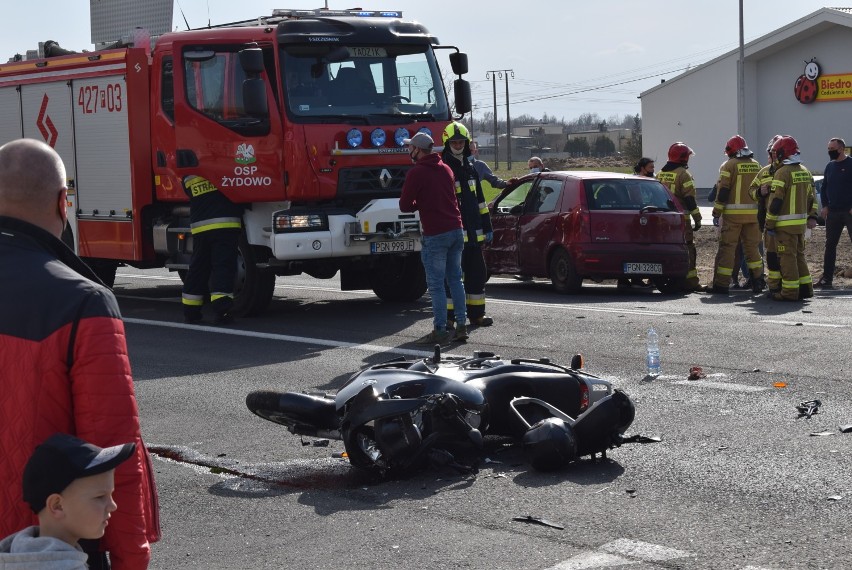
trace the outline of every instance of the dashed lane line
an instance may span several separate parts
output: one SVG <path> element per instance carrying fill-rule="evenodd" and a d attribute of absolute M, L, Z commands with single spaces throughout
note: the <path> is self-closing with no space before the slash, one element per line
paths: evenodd
<path fill-rule="evenodd" d="M 851 325 L 822 323 L 818 323 L 802 321 L 767 320 L 761 320 L 760 322 L 771 324 L 776 324 L 788 326 L 809 326 L 813 327 L 836 328 L 849 328 Z"/>

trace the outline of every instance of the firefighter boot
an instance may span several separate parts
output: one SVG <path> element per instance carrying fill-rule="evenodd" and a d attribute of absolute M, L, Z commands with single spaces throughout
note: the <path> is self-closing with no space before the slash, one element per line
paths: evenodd
<path fill-rule="evenodd" d="M 766 286 L 766 280 L 762 277 L 754 277 L 751 281 L 751 286 L 753 294 L 760 294 Z"/>
<path fill-rule="evenodd" d="M 203 320 L 202 313 L 201 309 L 197 307 L 190 307 L 184 306 L 184 322 L 188 324 L 195 324 L 200 322 Z"/>
<path fill-rule="evenodd" d="M 799 291 L 799 299 L 806 299 L 814 297 L 814 292 L 813 285 L 809 284 L 800 284 Z"/>

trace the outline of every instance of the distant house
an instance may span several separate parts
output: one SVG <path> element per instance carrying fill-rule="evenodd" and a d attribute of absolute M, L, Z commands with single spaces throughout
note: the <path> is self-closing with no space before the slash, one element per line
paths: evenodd
<path fill-rule="evenodd" d="M 696 153 L 690 161 L 690 169 L 699 188 L 710 188 L 716 181 L 725 143 L 735 133 L 744 136 L 759 162 L 766 163 L 766 143 L 776 134 L 791 134 L 799 144 L 804 164 L 814 172 L 821 172 L 828 160 L 825 149 L 829 137 L 840 136 L 848 142 L 852 140 L 852 76 L 852 14 L 849 9 L 823 8 L 747 44 L 744 48 L 745 133 L 738 133 L 737 88 L 739 48 L 668 80 L 640 94 L 643 130 L 643 154 L 656 160 L 658 170 L 665 162 L 669 146 L 678 140 L 687 143 Z"/>
<path fill-rule="evenodd" d="M 589 148 L 594 148 L 595 142 L 598 138 L 603 137 L 609 139 L 613 144 L 615 152 L 622 152 L 624 145 L 631 139 L 632 133 L 631 129 L 620 128 L 612 129 L 602 126 L 595 130 L 570 133 L 567 134 L 567 140 L 570 141 L 581 139 L 585 140 L 588 144 Z"/>

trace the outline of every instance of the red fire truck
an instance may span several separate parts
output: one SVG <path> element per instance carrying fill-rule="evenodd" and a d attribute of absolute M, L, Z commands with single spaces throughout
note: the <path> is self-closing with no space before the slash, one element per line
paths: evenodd
<path fill-rule="evenodd" d="M 417 216 L 398 212 L 398 199 L 410 161 L 402 140 L 422 130 L 438 136 L 453 117 L 435 51 L 447 47 L 454 74 L 455 113 L 465 114 L 470 108 L 470 86 L 460 76 L 467 72 L 467 57 L 453 46 L 441 46 L 422 24 L 403 20 L 400 12 L 275 10 L 271 17 L 196 30 L 166 33 L 146 42 L 75 54 L 47 41 L 46 49 L 63 55 L 0 64 L 0 144 L 23 136 L 46 141 L 62 155 L 68 174 L 70 224 L 65 238 L 110 286 L 120 265 L 142 268 L 163 267 L 185 274 L 192 250 L 188 200 L 182 181 L 189 176 L 203 176 L 235 202 L 246 204 L 235 303 L 237 312 L 247 316 L 263 310 L 272 297 L 276 276 L 306 273 L 317 278 L 333 278 L 339 271 L 342 290 L 371 289 L 383 300 L 406 301 L 418 299 L 425 291 Z"/>

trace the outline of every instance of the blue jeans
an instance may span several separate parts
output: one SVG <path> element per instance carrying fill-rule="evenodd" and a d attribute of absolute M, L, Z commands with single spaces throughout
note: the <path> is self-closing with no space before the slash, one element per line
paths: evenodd
<path fill-rule="evenodd" d="M 462 271 L 461 264 L 464 241 L 463 229 L 459 229 L 432 236 L 423 236 L 421 257 L 425 271 L 428 290 L 430 294 L 434 318 L 434 330 L 442 331 L 446 330 L 447 322 L 447 298 L 444 286 L 445 280 L 448 285 L 455 309 L 455 318 L 457 323 L 465 325 L 467 316 L 466 311 L 465 292 L 462 280 Z"/>

